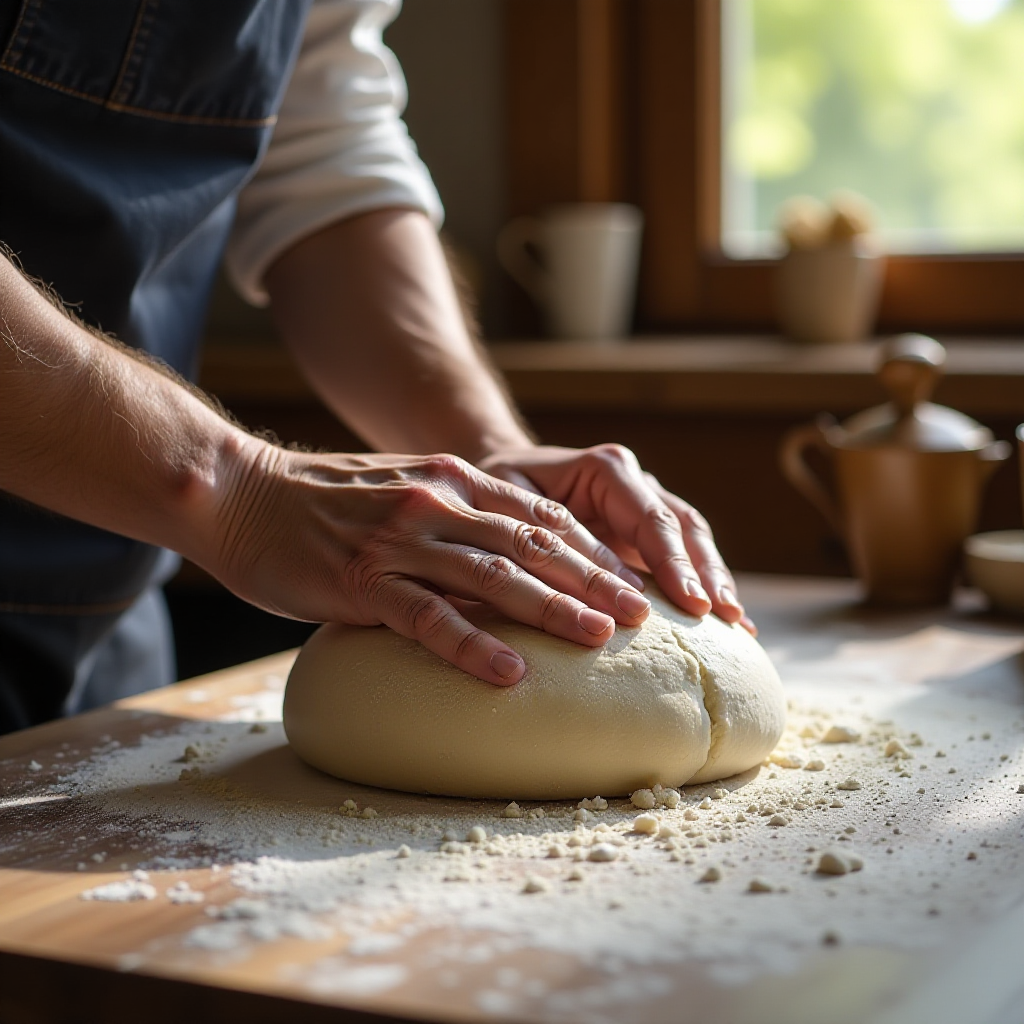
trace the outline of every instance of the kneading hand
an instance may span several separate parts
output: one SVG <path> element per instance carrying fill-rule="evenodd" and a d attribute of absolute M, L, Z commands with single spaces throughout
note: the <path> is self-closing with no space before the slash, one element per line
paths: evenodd
<path fill-rule="evenodd" d="M 562 504 L 490 476 L 455 456 L 316 455 L 280 450 L 251 438 L 223 474 L 215 514 L 217 540 L 207 567 L 240 596 L 273 612 L 300 619 L 370 625 L 384 623 L 475 676 L 495 684 L 515 684 L 526 670 L 519 653 L 468 622 L 448 597 L 486 602 L 510 617 L 580 644 L 600 646 L 612 636 L 616 623 L 635 627 L 647 617 L 650 604 L 631 583 L 642 584 L 617 554 L 596 539 Z"/>
<path fill-rule="evenodd" d="M 491 474 L 519 484 L 564 505 L 580 523 L 628 563 L 650 571 L 666 595 L 679 607 L 699 617 L 712 611 L 727 622 L 739 622 L 756 636 L 756 629 L 737 598 L 735 583 L 716 548 L 709 524 L 697 510 L 667 490 L 650 474 L 643 471 L 632 451 L 619 445 L 609 444 L 586 449 L 534 446 L 497 453 L 480 460 L 480 467 Z"/>

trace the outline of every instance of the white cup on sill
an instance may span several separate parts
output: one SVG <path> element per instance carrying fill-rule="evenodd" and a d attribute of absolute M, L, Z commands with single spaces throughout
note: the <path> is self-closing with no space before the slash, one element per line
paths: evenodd
<path fill-rule="evenodd" d="M 554 337 L 587 340 L 606 340 L 627 336 L 631 325 L 639 259 L 643 215 L 635 206 L 618 203 L 581 203 L 550 206 L 538 217 L 519 217 L 505 226 L 498 235 L 497 255 L 504 268 L 522 285 L 540 307 L 547 333 Z"/>

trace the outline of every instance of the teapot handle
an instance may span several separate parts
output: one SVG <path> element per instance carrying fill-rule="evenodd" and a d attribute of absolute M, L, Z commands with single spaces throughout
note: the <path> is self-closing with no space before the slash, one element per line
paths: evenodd
<path fill-rule="evenodd" d="M 814 423 L 793 429 L 784 437 L 779 453 L 780 467 L 790 484 L 818 509 L 839 537 L 845 537 L 845 528 L 842 516 L 832 496 L 806 462 L 804 454 L 808 448 L 815 448 L 830 456 L 831 450 L 826 438 L 826 428 L 832 423 L 831 418 L 822 417 Z"/>

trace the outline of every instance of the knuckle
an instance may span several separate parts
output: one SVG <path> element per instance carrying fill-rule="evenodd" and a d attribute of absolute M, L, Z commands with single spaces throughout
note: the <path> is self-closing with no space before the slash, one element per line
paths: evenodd
<path fill-rule="evenodd" d="M 645 516 L 649 522 L 653 524 L 656 528 L 668 528 L 678 532 L 680 525 L 677 516 L 666 506 L 662 504 L 657 504 L 649 507 L 645 512 Z"/>
<path fill-rule="evenodd" d="M 461 635 L 455 645 L 453 652 L 453 661 L 466 663 L 482 647 L 488 635 L 479 629 L 470 629 Z"/>
<path fill-rule="evenodd" d="M 512 540 L 519 562 L 537 565 L 547 564 L 555 558 L 560 549 L 561 543 L 557 537 L 543 528 L 520 522 L 515 528 Z"/>
<path fill-rule="evenodd" d="M 692 574 L 693 570 L 693 565 L 688 555 L 681 553 L 668 554 L 656 564 L 652 569 L 660 569 L 666 567 L 675 566 L 684 571 L 688 575 Z"/>
<path fill-rule="evenodd" d="M 636 462 L 635 456 L 631 450 L 623 445 L 616 443 L 605 443 L 591 450 L 603 461 L 617 466 L 628 466 Z"/>
<path fill-rule="evenodd" d="M 517 568 L 511 560 L 503 556 L 497 555 L 491 555 L 477 559 L 474 568 L 475 582 L 481 593 L 494 597 L 505 593 L 513 586 L 517 573 Z"/>
<path fill-rule="evenodd" d="M 429 641 L 442 633 L 448 618 L 448 605 L 443 599 L 432 594 L 424 593 L 408 598 L 400 613 L 407 623 L 414 638 L 421 642 Z"/>
<path fill-rule="evenodd" d="M 574 519 L 572 515 L 564 505 L 547 498 L 541 498 L 534 504 L 534 514 L 548 529 L 558 532 L 566 531 L 573 525 Z"/>
<path fill-rule="evenodd" d="M 596 567 L 591 567 L 586 570 L 584 581 L 584 593 L 589 596 L 597 594 L 605 590 L 610 578 L 608 572 Z"/>
<path fill-rule="evenodd" d="M 460 481 L 465 479 L 469 476 L 470 470 L 469 464 L 459 457 L 448 453 L 437 453 L 426 457 L 424 464 L 426 469 L 430 475 L 440 477 L 447 480 L 455 479 Z"/>
<path fill-rule="evenodd" d="M 553 590 L 542 598 L 540 610 L 540 619 L 543 626 L 550 625 L 566 614 L 571 612 L 575 603 L 569 596 Z"/>

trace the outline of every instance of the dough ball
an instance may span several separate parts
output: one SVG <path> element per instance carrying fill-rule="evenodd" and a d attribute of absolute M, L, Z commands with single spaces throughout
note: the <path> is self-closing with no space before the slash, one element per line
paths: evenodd
<path fill-rule="evenodd" d="M 742 629 L 710 616 L 698 621 L 675 608 L 648 582 L 651 615 L 640 628 L 620 628 L 604 648 L 586 648 L 507 619 L 482 607 L 469 617 L 524 656 L 528 672 L 519 684 L 505 689 L 475 679 L 387 627 L 322 626 L 304 645 L 288 679 L 283 722 L 292 748 L 309 764 L 343 779 L 382 788 L 459 797 L 544 800 L 623 795 L 658 784 L 672 787 L 724 778 L 758 765 L 775 746 L 784 728 L 785 703 L 780 681 L 764 650 Z"/>

